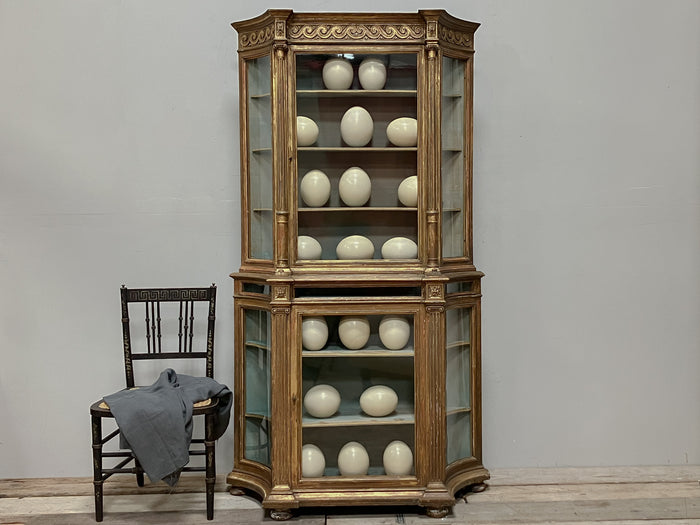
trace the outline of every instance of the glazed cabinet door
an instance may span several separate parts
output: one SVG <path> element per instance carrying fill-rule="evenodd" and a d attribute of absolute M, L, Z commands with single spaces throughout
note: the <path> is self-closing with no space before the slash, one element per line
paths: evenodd
<path fill-rule="evenodd" d="M 400 261 L 411 264 L 418 264 L 420 240 L 418 180 L 422 156 L 419 133 L 419 54 L 415 52 L 377 53 L 355 49 L 341 50 L 334 54 L 299 51 L 293 55 L 295 80 L 296 134 L 296 165 L 293 203 L 297 237 L 290 248 L 296 255 L 297 265 L 325 263 L 335 265 L 347 261 Z"/>
<path fill-rule="evenodd" d="M 299 307 L 295 309 L 297 358 L 301 361 L 300 395 L 302 400 L 297 478 L 300 487 L 322 484 L 346 485 L 359 478 L 369 483 L 416 485 L 415 447 L 416 443 L 416 377 L 415 358 L 418 344 L 414 328 L 422 318 L 416 305 L 386 305 L 372 307 L 354 305 L 340 308 L 309 308 Z"/>

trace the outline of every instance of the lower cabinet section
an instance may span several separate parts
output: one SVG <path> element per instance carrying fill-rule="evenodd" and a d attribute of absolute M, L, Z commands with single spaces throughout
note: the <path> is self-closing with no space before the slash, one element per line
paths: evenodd
<path fill-rule="evenodd" d="M 405 283 L 400 289 L 389 282 L 355 289 L 327 286 L 318 297 L 298 289 L 292 279 L 281 288 L 278 281 L 270 285 L 237 279 L 235 299 L 236 331 L 236 389 L 234 417 L 236 424 L 236 460 L 228 481 L 232 486 L 257 491 L 275 519 L 287 519 L 290 510 L 302 506 L 355 505 L 421 505 L 437 518 L 453 504 L 456 491 L 483 482 L 489 475 L 481 464 L 480 419 L 479 273 L 474 272 L 472 285 L 446 287 L 449 280 Z"/>

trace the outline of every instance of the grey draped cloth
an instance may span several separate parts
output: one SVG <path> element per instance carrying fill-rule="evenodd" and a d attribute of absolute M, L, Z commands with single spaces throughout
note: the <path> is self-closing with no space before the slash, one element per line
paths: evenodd
<path fill-rule="evenodd" d="M 165 369 L 153 385 L 119 391 L 104 398 L 116 420 L 121 432 L 122 447 L 131 449 L 152 482 L 162 480 L 172 487 L 177 483 L 181 470 L 189 461 L 189 449 L 192 438 L 192 421 L 193 403 L 212 398 L 218 398 L 218 416 L 213 439 L 218 439 L 228 427 L 232 402 L 232 392 L 225 386 L 208 377 L 196 377 L 177 374 L 173 369 Z"/>

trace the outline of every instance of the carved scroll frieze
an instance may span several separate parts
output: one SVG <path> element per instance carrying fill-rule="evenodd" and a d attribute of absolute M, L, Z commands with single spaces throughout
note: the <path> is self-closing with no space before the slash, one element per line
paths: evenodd
<path fill-rule="evenodd" d="M 404 40 L 411 41 L 422 40 L 425 36 L 425 27 L 421 25 L 401 24 L 324 24 L 320 25 L 292 24 L 289 28 L 289 38 L 295 40 L 310 40 L 331 41 L 340 40 L 363 41 Z"/>
<path fill-rule="evenodd" d="M 472 47 L 472 40 L 470 34 L 459 31 L 454 30 L 448 27 L 442 26 L 440 28 L 440 39 L 445 42 L 458 46 L 463 47 Z"/>
<path fill-rule="evenodd" d="M 273 26 L 269 26 L 264 28 L 240 34 L 239 45 L 241 49 L 256 47 L 272 41 L 275 36 L 275 30 Z"/>

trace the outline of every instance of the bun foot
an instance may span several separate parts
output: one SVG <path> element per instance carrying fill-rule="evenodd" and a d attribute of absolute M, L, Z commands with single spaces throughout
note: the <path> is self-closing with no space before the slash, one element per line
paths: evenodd
<path fill-rule="evenodd" d="M 441 507 L 437 508 L 427 508 L 426 513 L 429 517 L 439 519 L 445 517 L 448 513 L 450 509 L 449 507 Z"/>
<path fill-rule="evenodd" d="M 292 517 L 292 513 L 290 511 L 286 510 L 271 510 L 270 512 L 270 516 L 273 520 L 278 521 L 284 521 L 288 520 Z"/>
<path fill-rule="evenodd" d="M 475 493 L 479 493 L 483 492 L 488 488 L 487 484 L 482 482 L 471 486 L 471 492 Z"/>

